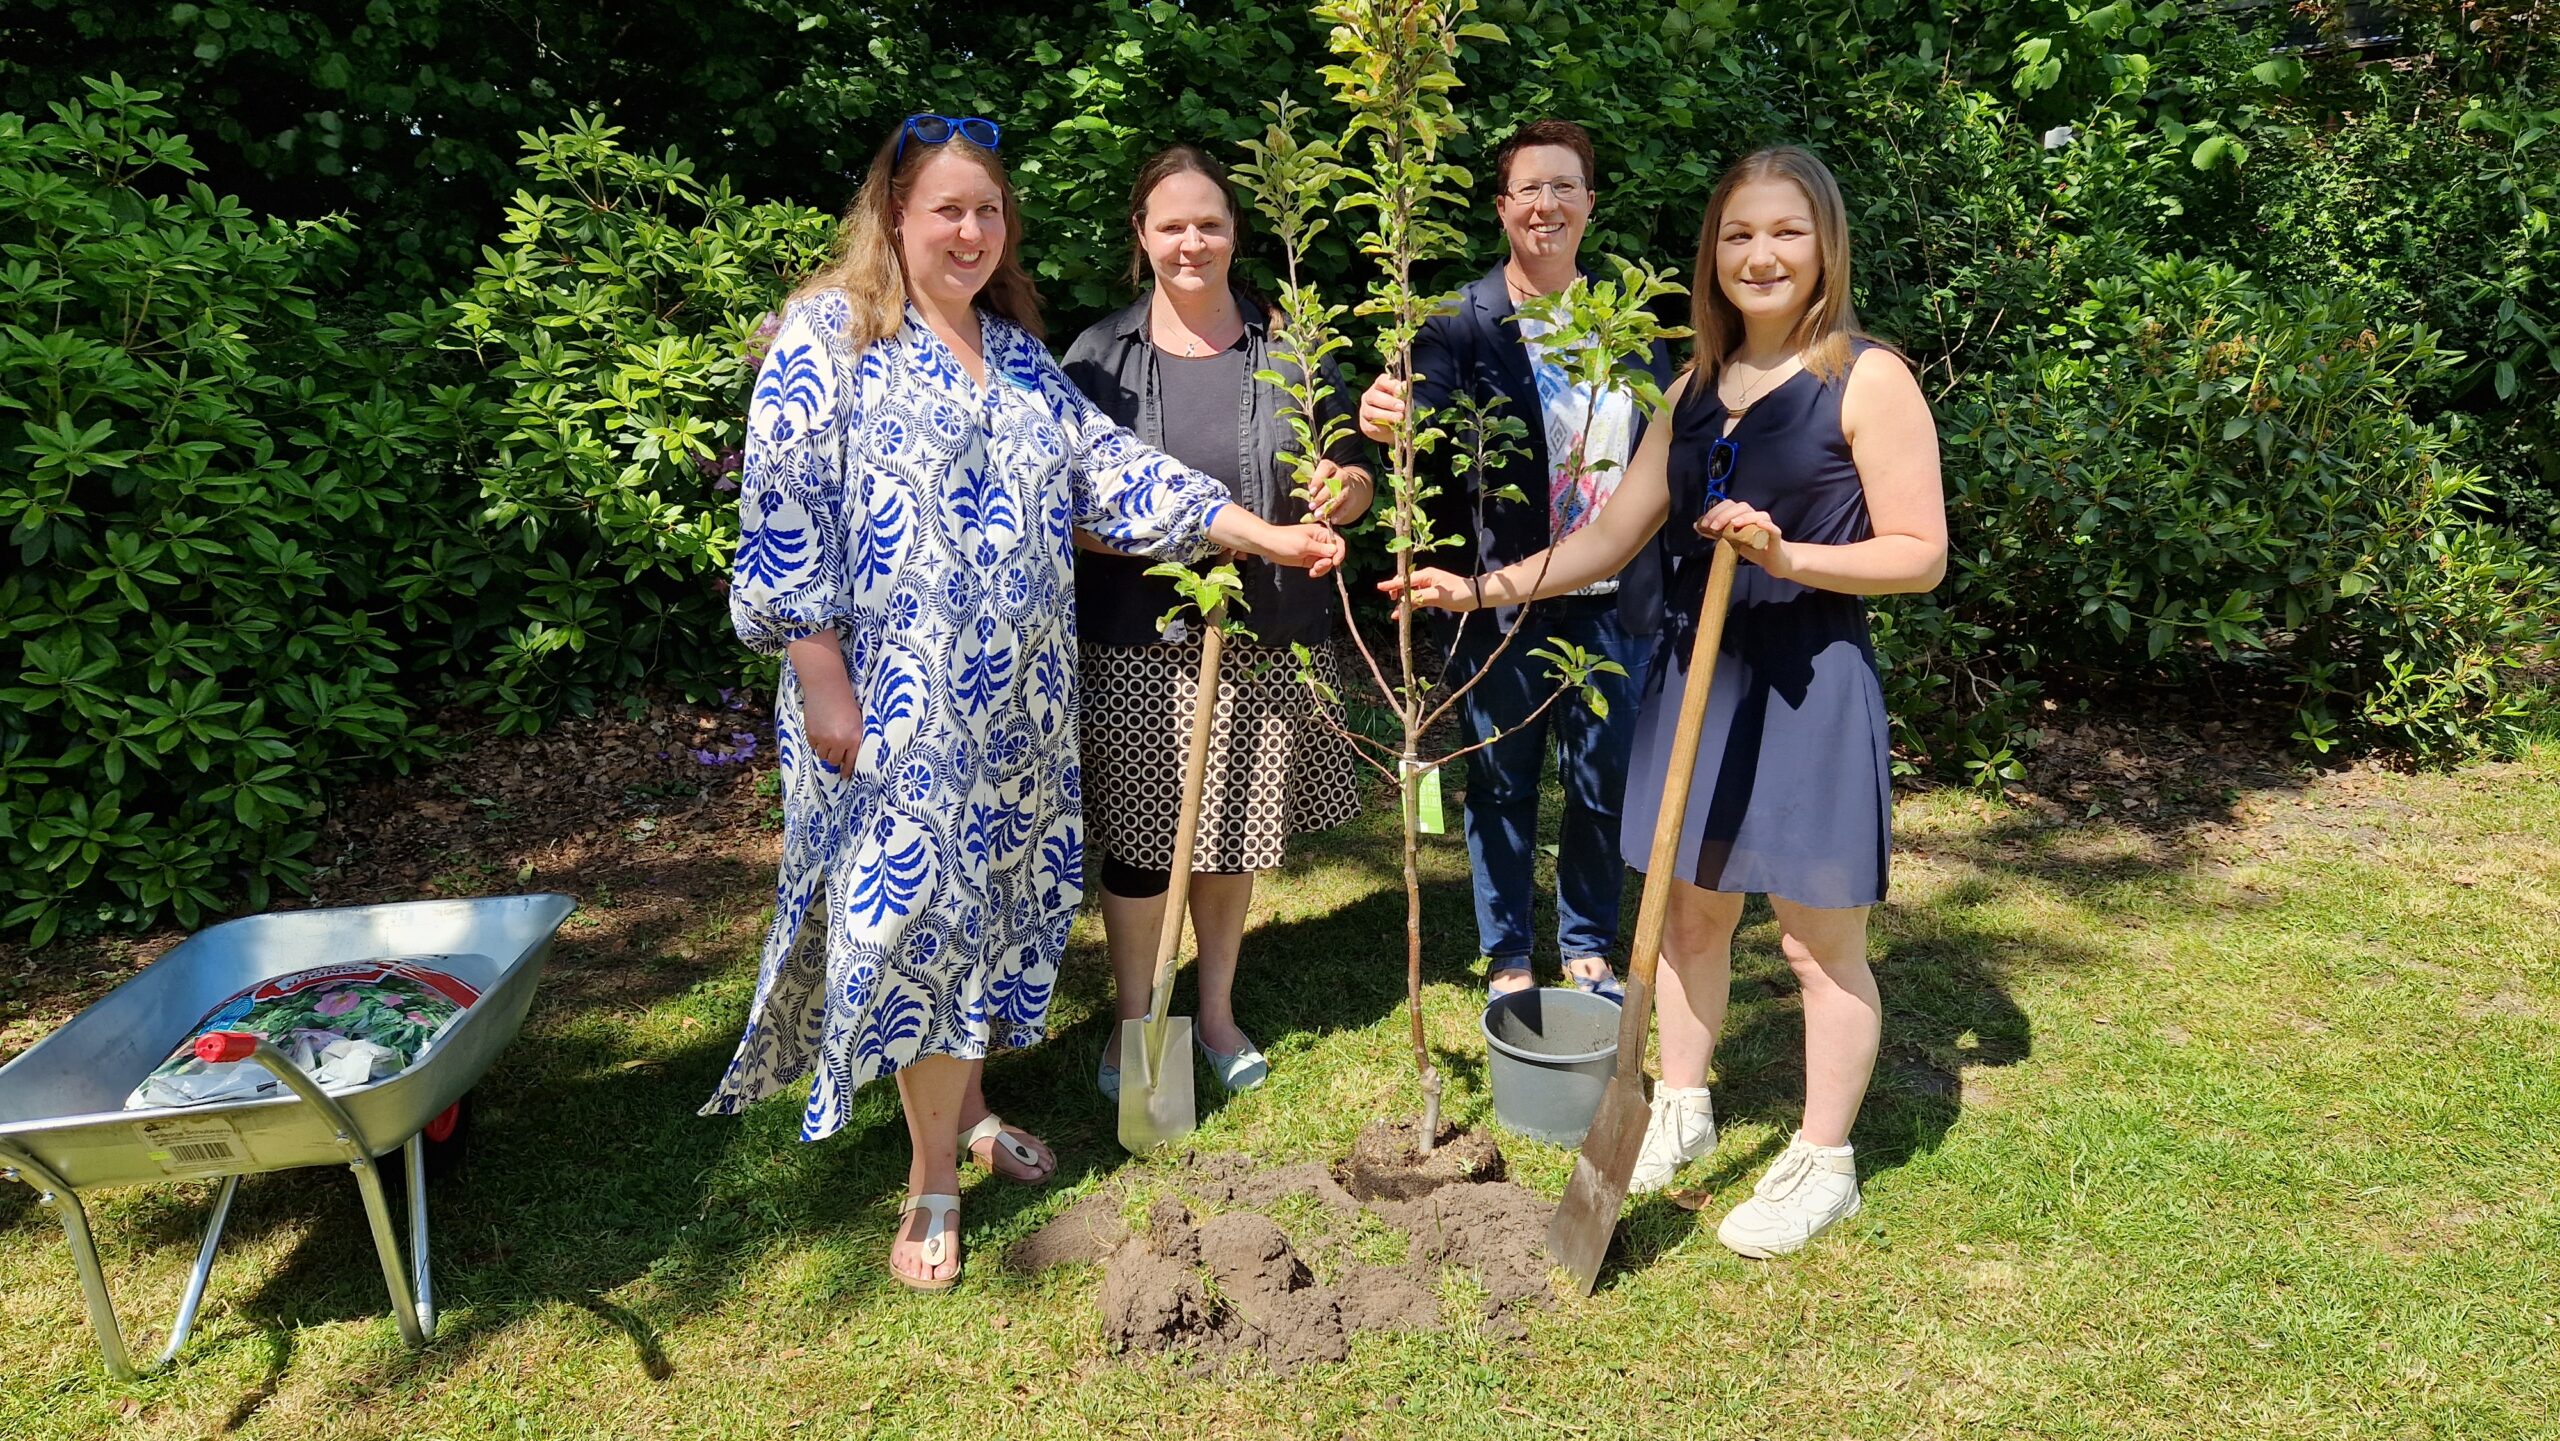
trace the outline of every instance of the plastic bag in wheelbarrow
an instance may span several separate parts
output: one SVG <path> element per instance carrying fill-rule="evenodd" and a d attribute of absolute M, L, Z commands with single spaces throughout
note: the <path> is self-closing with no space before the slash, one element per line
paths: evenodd
<path fill-rule="evenodd" d="M 267 1039 L 328 1090 L 342 1090 L 389 1078 L 417 1063 L 478 997 L 478 991 L 446 970 L 461 957 L 423 955 L 375 959 L 312 968 L 269 979 L 235 994 L 199 1020 L 168 1058 L 128 1095 L 125 1110 L 177 1107 L 259 1098 L 284 1091 L 274 1075 L 253 1061 L 208 1063 L 196 1058 L 194 1041 L 209 1031 L 250 1031 Z M 460 970 L 489 970 L 489 958 L 474 956 Z"/>

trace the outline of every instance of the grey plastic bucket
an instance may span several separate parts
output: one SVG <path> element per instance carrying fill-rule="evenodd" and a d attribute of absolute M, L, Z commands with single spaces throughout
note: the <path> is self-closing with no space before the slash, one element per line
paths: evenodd
<path fill-rule="evenodd" d="M 1483 1015 L 1496 1120 L 1506 1129 L 1529 1138 L 1565 1146 L 1580 1145 L 1614 1069 L 1621 1010 L 1617 1003 L 1595 994 L 1564 988 L 1531 988 L 1495 998 Z"/>

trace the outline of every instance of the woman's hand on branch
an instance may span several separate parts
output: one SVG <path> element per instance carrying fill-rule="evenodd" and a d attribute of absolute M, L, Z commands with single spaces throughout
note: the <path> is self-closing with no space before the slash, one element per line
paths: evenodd
<path fill-rule="evenodd" d="M 1403 425 L 1409 412 L 1407 383 L 1392 376 L 1381 374 L 1361 396 L 1358 413 L 1359 428 L 1370 440 L 1382 444 L 1390 442 L 1396 429 Z"/>
<path fill-rule="evenodd" d="M 1403 578 L 1391 576 L 1378 583 L 1378 590 L 1392 600 L 1401 598 L 1407 608 L 1426 608 L 1463 612 L 1475 610 L 1480 602 L 1480 579 L 1459 575 L 1439 568 L 1421 567 L 1412 572 L 1409 585 Z"/>
<path fill-rule="evenodd" d="M 1329 574 L 1343 559 L 1346 549 L 1342 536 L 1325 526 L 1316 524 L 1274 525 L 1233 504 L 1220 507 L 1209 528 L 1211 542 L 1283 565 L 1307 570 L 1311 578 Z"/>
<path fill-rule="evenodd" d="M 1264 553 L 1267 558 L 1282 565 L 1305 569 L 1311 578 L 1321 577 L 1332 572 L 1346 556 L 1346 545 L 1342 537 L 1328 526 L 1316 524 L 1270 527 L 1274 534 L 1272 547 Z"/>
<path fill-rule="evenodd" d="M 1368 471 L 1356 466 L 1343 466 L 1330 459 L 1319 460 L 1312 477 L 1316 488 L 1307 517 L 1308 521 L 1335 526 L 1347 525 L 1357 521 L 1368 509 L 1374 500 L 1374 483 Z"/>

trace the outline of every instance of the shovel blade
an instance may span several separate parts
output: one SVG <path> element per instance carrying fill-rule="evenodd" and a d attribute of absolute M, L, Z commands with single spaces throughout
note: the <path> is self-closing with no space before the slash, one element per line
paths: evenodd
<path fill-rule="evenodd" d="M 1650 1118 L 1644 1085 L 1642 1030 L 1632 1042 L 1623 1029 L 1615 1067 L 1579 1151 L 1575 1172 L 1546 1232 L 1546 1246 L 1552 1258 L 1572 1275 L 1582 1295 L 1592 1293 L 1621 1213 Z M 1653 1008 L 1650 961 L 1630 969 L 1623 1003 L 1626 1017 L 1650 1017 Z"/>
<path fill-rule="evenodd" d="M 1621 1213 L 1650 1116 L 1650 1108 L 1630 1068 L 1621 1070 L 1606 1089 L 1583 1142 L 1572 1179 L 1546 1230 L 1546 1247 L 1555 1261 L 1572 1275 L 1582 1295 L 1591 1294 Z"/>
<path fill-rule="evenodd" d="M 1189 1017 L 1169 1017 L 1150 1046 L 1150 1024 L 1143 1019 L 1121 1021 L 1121 1082 L 1118 1138 L 1126 1150 L 1138 1154 L 1189 1134 L 1196 1129 L 1197 1115 L 1192 1062 L 1193 1030 Z"/>

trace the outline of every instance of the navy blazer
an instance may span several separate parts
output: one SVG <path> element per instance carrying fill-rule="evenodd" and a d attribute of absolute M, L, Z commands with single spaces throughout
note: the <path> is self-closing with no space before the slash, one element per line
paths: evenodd
<path fill-rule="evenodd" d="M 1550 466 L 1538 393 L 1524 342 L 1511 318 L 1515 310 L 1501 264 L 1462 290 L 1454 307 L 1427 320 L 1415 340 L 1413 393 L 1421 406 L 1438 408 L 1457 392 L 1505 399 L 1505 412 L 1524 421 L 1528 430 L 1527 452 L 1487 476 L 1451 477 L 1445 449 L 1423 458 L 1442 493 L 1430 503 L 1436 533 L 1474 537 L 1473 568 L 1482 573 L 1543 551 L 1551 542 L 1548 514 Z M 1631 635 L 1655 634 L 1663 616 L 1660 546 L 1649 541 L 1619 575 L 1619 616 Z M 1668 386 L 1672 373 L 1669 346 L 1657 340 L 1646 365 L 1657 385 Z M 1517 619 L 1517 606 L 1496 609 L 1497 626 L 1507 632 Z M 1524 501 L 1484 498 L 1484 491 L 1516 486 Z M 1630 446 L 1641 443 L 1647 418 L 1639 406 Z M 1440 562 L 1455 568 L 1468 562 L 1466 556 L 1450 555 Z"/>

